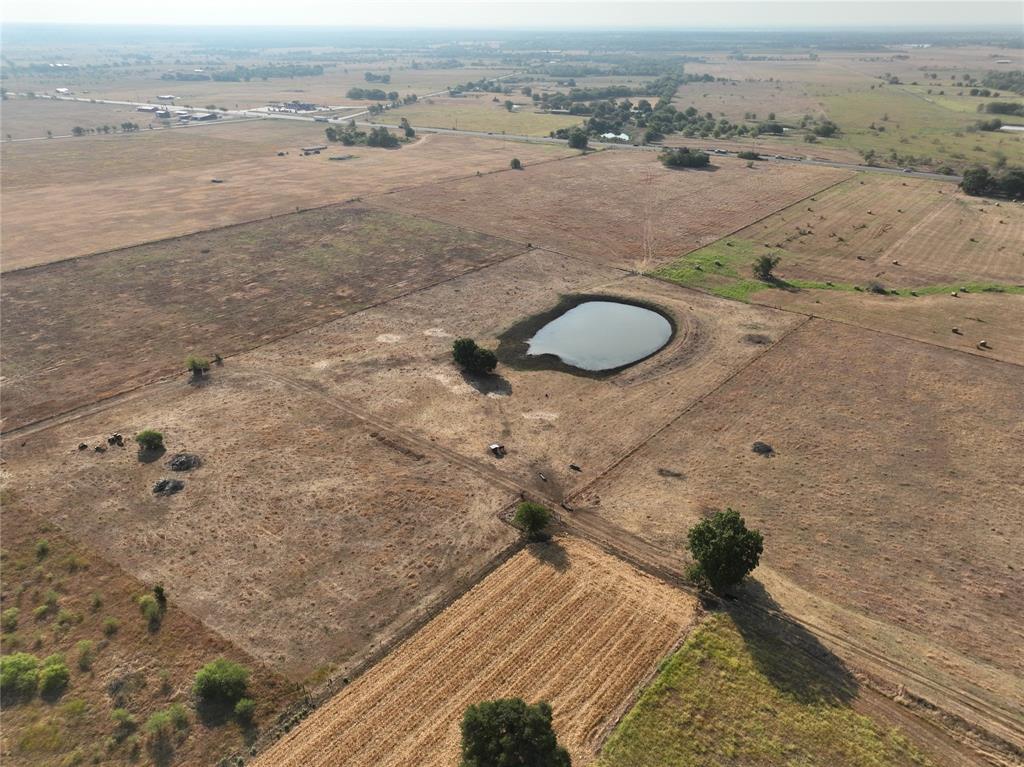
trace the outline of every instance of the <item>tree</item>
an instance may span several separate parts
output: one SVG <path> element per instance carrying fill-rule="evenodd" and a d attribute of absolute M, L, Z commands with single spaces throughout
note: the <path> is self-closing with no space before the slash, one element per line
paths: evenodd
<path fill-rule="evenodd" d="M 204 358 L 196 356 L 189 356 L 186 360 L 186 368 L 192 375 L 194 379 L 201 379 L 210 368 L 210 362 Z"/>
<path fill-rule="evenodd" d="M 515 523 L 532 539 L 539 539 L 550 522 L 551 518 L 551 513 L 547 507 L 537 503 L 525 501 L 518 505 L 514 518 Z"/>
<path fill-rule="evenodd" d="M 582 151 L 586 150 L 588 145 L 588 137 L 586 132 L 579 128 L 573 128 L 568 135 L 568 146 L 574 149 L 578 149 Z"/>
<path fill-rule="evenodd" d="M 521 161 L 517 158 L 513 158 L 511 161 L 510 166 L 513 170 L 522 170 L 523 166 Z"/>
<path fill-rule="evenodd" d="M 707 153 L 696 150 L 691 150 L 686 147 L 675 149 L 667 149 L 660 154 L 659 159 L 666 167 L 674 168 L 685 167 L 705 167 L 709 165 L 710 159 Z"/>
<path fill-rule="evenodd" d="M 510 100 L 506 100 L 504 104 L 505 107 L 508 112 L 512 112 L 514 107 L 514 102 Z"/>
<path fill-rule="evenodd" d="M 204 702 L 209 703 L 227 704 L 233 707 L 245 695 L 249 676 L 249 670 L 241 665 L 222 658 L 218 658 L 202 667 L 196 674 L 193 686 L 193 693 Z"/>
<path fill-rule="evenodd" d="M 770 282 L 775 279 L 773 271 L 780 261 L 780 257 L 765 254 L 759 257 L 753 264 L 752 269 L 755 277 L 759 280 L 765 282 Z"/>
<path fill-rule="evenodd" d="M 142 450 L 150 451 L 163 449 L 164 445 L 162 432 L 150 429 L 147 429 L 140 432 L 135 436 L 135 440 L 139 445 Z"/>
<path fill-rule="evenodd" d="M 688 548 L 695 561 L 688 572 L 689 576 L 698 582 L 706 584 L 717 592 L 739 582 L 758 565 L 763 549 L 763 537 L 757 530 L 748 530 L 741 515 L 731 508 L 716 513 L 711 517 L 703 520 L 690 529 L 688 536 Z"/>
<path fill-rule="evenodd" d="M 462 758 L 459 767 L 570 767 L 571 761 L 567 750 L 558 744 L 552 725 L 552 711 L 549 703 L 541 702 L 529 707 L 522 699 L 515 698 L 481 702 L 466 709 L 461 726 L 462 738 Z"/>
<path fill-rule="evenodd" d="M 493 351 L 479 347 L 473 339 L 465 338 L 459 338 L 453 344 L 452 352 L 454 361 L 467 372 L 477 374 L 487 374 L 493 371 L 498 361 Z"/>
<path fill-rule="evenodd" d="M 989 191 L 992 182 L 991 175 L 987 168 L 979 166 L 965 170 L 960 185 L 961 189 L 968 195 L 977 196 L 983 195 Z"/>

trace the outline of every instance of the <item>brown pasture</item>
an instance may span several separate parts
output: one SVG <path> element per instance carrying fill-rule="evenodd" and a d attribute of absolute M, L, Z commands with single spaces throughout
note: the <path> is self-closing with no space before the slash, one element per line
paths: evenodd
<path fill-rule="evenodd" d="M 271 368 L 257 372 L 235 371 L 228 365 L 215 369 L 207 385 L 193 386 L 183 379 L 147 388 L 143 395 L 4 445 L 9 492 L 31 501 L 33 510 L 146 583 L 162 583 L 174 602 L 235 645 L 290 678 L 317 683 L 333 672 L 343 676 L 455 590 L 456 594 L 516 536 L 495 514 L 514 497 L 509 491 L 468 472 L 415 439 L 376 427 L 357 412 L 310 386 L 297 385 Z M 154 461 L 141 461 L 133 445 L 94 452 L 114 430 L 130 437 L 145 427 L 162 431 L 168 453 Z M 199 454 L 203 464 L 190 472 L 172 472 L 164 464 L 178 450 Z M 186 488 L 169 498 L 153 495 L 153 483 L 164 477 L 182 478 Z"/>
<path fill-rule="evenodd" d="M 737 237 L 770 247 L 783 258 L 778 270 L 783 277 L 862 284 L 875 279 L 890 288 L 910 288 L 974 280 L 1024 284 L 1024 207 L 1010 202 L 968 197 L 958 192 L 952 183 L 911 178 L 888 174 L 867 173 L 812 196 L 736 233 Z"/>
<path fill-rule="evenodd" d="M 528 164 L 567 155 L 566 148 L 552 145 L 514 145 L 499 141 L 431 136 L 397 150 L 333 146 L 321 155 L 302 156 L 299 147 L 324 143 L 323 131 L 291 131 L 274 125 L 266 133 L 262 122 L 161 131 L 130 136 L 72 139 L 5 146 L 4 164 L 16 180 L 3 194 L 4 271 L 290 212 L 413 185 L 508 168 L 512 156 Z M 242 146 L 231 146 L 236 131 L 255 135 Z M 73 154 L 69 176 L 62 175 L 62 157 Z M 342 162 L 328 160 L 329 155 L 355 155 Z M 52 156 L 46 151 L 53 147 L 66 154 Z M 90 150 L 99 155 L 90 161 Z"/>
<path fill-rule="evenodd" d="M 945 681 L 945 687 L 1001 707 L 1008 722 L 1021 720 L 1024 632 L 1017 617 L 1024 609 L 1024 584 L 1016 555 L 1024 545 L 1024 484 L 1020 483 L 1017 450 L 1024 407 L 1024 378 L 1021 367 L 820 320 L 811 320 L 710 395 L 572 502 L 574 507 L 619 526 L 665 552 L 682 552 L 689 526 L 712 510 L 733 507 L 765 535 L 762 579 L 783 608 L 867 649 L 854 662 L 899 660 L 914 674 Z M 750 451 L 755 439 L 770 443 L 777 452 L 768 459 Z"/>
<path fill-rule="evenodd" d="M 521 697 L 531 703 L 545 699 L 553 707 L 555 731 L 576 765 L 590 764 L 605 734 L 655 668 L 659 659 L 681 640 L 695 617 L 695 600 L 585 543 L 559 537 L 549 544 L 536 544 L 512 558 L 430 622 L 374 668 L 346 688 L 261 756 L 256 763 L 268 767 L 363 765 L 431 767 L 456 763 L 459 752 L 459 724 L 466 705 L 503 697 Z"/>
<path fill-rule="evenodd" d="M 443 224 L 390 212 L 345 206 L 333 206 L 6 274 L 2 287 L 4 429 L 50 416 L 133 387 L 180 369 L 189 353 L 226 356 L 500 260 L 523 250 L 519 245 Z"/>
<path fill-rule="evenodd" d="M 0 132 L 5 140 L 9 134 L 14 140 L 45 137 L 48 130 L 55 136 L 69 135 L 74 127 L 97 128 L 104 125 L 119 126 L 124 122 L 137 123 L 142 130 L 148 130 L 150 125 L 159 126 L 159 121 L 151 114 L 138 112 L 135 107 L 124 105 L 113 105 L 45 99 L 10 98 L 4 101 L 0 115 Z"/>
<path fill-rule="evenodd" d="M 451 181 L 439 186 L 373 197 L 373 204 L 410 211 L 496 234 L 528 241 L 550 249 L 625 268 L 644 269 L 713 240 L 850 176 L 849 172 L 836 169 L 798 166 L 746 168 L 743 161 L 717 158 L 712 169 L 680 171 L 663 168 L 653 153 L 610 149 L 563 162 L 527 168 L 521 172 Z M 480 205 L 467 205 L 473 201 L 487 201 Z"/>

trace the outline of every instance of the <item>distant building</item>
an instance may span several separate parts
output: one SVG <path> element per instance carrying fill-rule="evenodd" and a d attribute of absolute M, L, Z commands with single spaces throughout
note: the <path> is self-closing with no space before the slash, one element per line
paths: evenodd
<path fill-rule="evenodd" d="M 158 95 L 156 100 L 165 101 L 172 101 L 175 99 L 175 95 L 166 94 L 168 95 Z"/>
<path fill-rule="evenodd" d="M 203 121 L 210 121 L 218 119 L 218 115 L 213 113 L 207 112 L 200 112 L 192 114 L 192 120 Z"/>
<path fill-rule="evenodd" d="M 616 133 L 609 132 L 600 135 L 601 139 L 612 140 L 617 140 L 626 141 L 630 140 L 630 136 L 625 133 L 616 134 Z"/>
<path fill-rule="evenodd" d="M 155 112 L 156 117 L 161 118 L 171 118 L 171 111 L 164 109 L 162 109 Z"/>
<path fill-rule="evenodd" d="M 71 92 L 70 88 L 62 87 L 60 88 L 56 88 L 55 91 L 57 94 L 64 95 L 69 95 Z"/>
<path fill-rule="evenodd" d="M 136 111 L 141 112 L 154 113 L 158 111 L 158 107 L 154 106 L 138 106 Z"/>

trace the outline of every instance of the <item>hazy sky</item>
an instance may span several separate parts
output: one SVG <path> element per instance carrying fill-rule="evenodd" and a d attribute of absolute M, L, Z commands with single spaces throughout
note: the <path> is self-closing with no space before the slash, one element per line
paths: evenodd
<path fill-rule="evenodd" d="M 419 0 L 157 0 L 3 0 L 2 15 L 3 21 L 232 25 L 311 25 L 396 28 L 541 28 L 596 27 L 606 28 L 781 27 L 850 27 L 968 25 L 1024 28 L 1024 2 L 923 0 L 888 2 L 850 2 L 846 0 L 775 2 L 771 0 L 718 0 L 714 2 L 681 2 L 677 0 L 623 0 L 607 2 L 588 0 L 536 0 L 521 3 L 502 0 L 459 0 L 443 2 Z"/>

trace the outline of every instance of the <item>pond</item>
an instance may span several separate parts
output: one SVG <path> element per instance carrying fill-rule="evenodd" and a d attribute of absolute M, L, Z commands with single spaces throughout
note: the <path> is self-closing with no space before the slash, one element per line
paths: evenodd
<path fill-rule="evenodd" d="M 590 300 L 579 304 L 546 324 L 529 340 L 527 356 L 554 355 L 568 365 L 588 371 L 605 371 L 625 366 L 648 357 L 663 347 L 672 338 L 673 328 L 669 321 L 659 313 L 639 306 L 611 301 Z"/>

